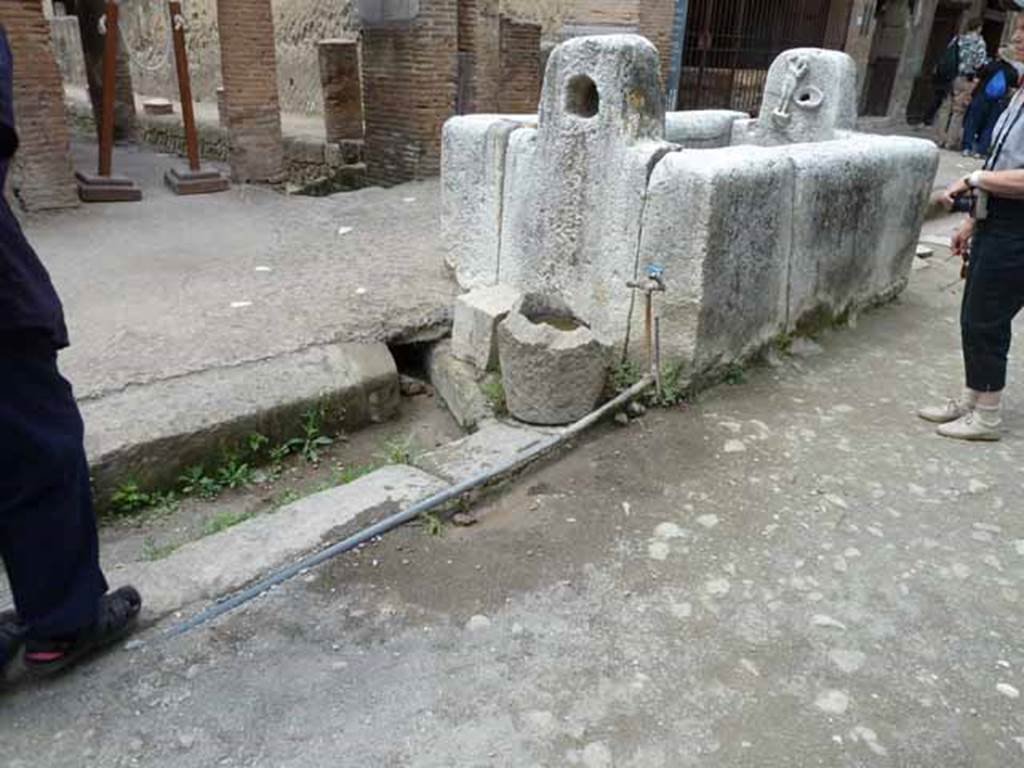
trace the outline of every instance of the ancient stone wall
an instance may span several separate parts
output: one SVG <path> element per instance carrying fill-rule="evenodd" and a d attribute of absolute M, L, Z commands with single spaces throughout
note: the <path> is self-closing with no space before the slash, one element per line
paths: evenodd
<path fill-rule="evenodd" d="M 78 206 L 78 197 L 73 178 L 70 154 L 70 136 L 64 113 L 62 83 L 52 44 L 49 23 L 44 16 L 40 0 L 6 0 L 0 4 L 0 23 L 6 28 L 14 57 L 14 96 L 17 128 L 21 142 L 14 170 L 13 188 L 18 199 L 27 210 L 42 210 Z"/>
<path fill-rule="evenodd" d="M 439 171 L 441 129 L 445 120 L 455 112 L 457 57 L 457 0 L 420 0 L 418 15 L 411 21 L 363 26 L 363 80 L 366 130 L 365 148 L 370 183 L 389 184 L 436 175 Z"/>

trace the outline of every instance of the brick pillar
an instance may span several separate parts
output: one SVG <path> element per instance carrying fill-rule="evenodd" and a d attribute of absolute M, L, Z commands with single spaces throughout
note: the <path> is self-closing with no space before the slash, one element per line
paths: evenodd
<path fill-rule="evenodd" d="M 14 57 L 14 97 L 17 128 L 21 143 L 14 170 L 13 187 L 25 210 L 40 210 L 75 207 L 79 202 L 73 176 L 70 148 L 70 137 L 65 118 L 62 81 L 53 50 L 49 23 L 44 16 L 40 0 L 4 0 L 0 5 L 0 23 L 6 28 Z"/>
<path fill-rule="evenodd" d="M 326 136 L 328 143 L 338 141 L 363 139 L 363 112 L 358 43 L 355 39 L 333 39 L 320 41 L 318 45 L 320 75 L 323 89 Z"/>
<path fill-rule="evenodd" d="M 228 127 L 231 144 L 230 161 L 233 177 L 238 181 L 279 181 L 284 175 L 283 150 L 277 79 L 273 18 L 270 0 L 216 0 L 220 38 L 222 79 L 224 86 Z"/>
<path fill-rule="evenodd" d="M 542 75 L 541 70 L 541 27 L 535 24 L 521 23 L 508 18 L 502 18 L 500 28 L 501 75 L 497 109 L 500 113 L 531 114 L 538 112 Z"/>
<path fill-rule="evenodd" d="M 458 110 L 463 114 L 495 112 L 498 108 L 502 72 L 499 3 L 495 0 L 458 0 L 459 103 Z"/>
<path fill-rule="evenodd" d="M 441 131 L 444 121 L 454 114 L 456 89 L 457 11 L 456 0 L 420 0 L 415 18 L 403 21 L 363 22 L 362 52 L 364 105 L 366 130 L 365 151 L 368 178 L 371 183 L 384 185 L 433 176 L 439 172 Z"/>

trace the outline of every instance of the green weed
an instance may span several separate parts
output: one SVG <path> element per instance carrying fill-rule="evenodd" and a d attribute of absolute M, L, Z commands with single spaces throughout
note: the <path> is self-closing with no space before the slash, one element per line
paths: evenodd
<path fill-rule="evenodd" d="M 204 536 L 214 535 L 237 525 L 249 519 L 255 515 L 256 510 L 235 512 L 227 511 L 219 513 L 206 522 L 202 530 Z"/>
<path fill-rule="evenodd" d="M 179 548 L 179 545 L 173 544 L 167 544 L 160 546 L 157 545 L 153 537 L 147 537 L 143 544 L 142 559 L 146 561 L 155 561 L 163 559 L 167 557 Z"/>
<path fill-rule="evenodd" d="M 503 415 L 507 413 L 507 408 L 506 395 L 501 376 L 493 374 L 483 380 L 479 385 L 480 389 L 492 410 L 498 415 Z"/>
<path fill-rule="evenodd" d="M 315 464 L 319 462 L 321 450 L 333 444 L 333 439 L 322 433 L 323 422 L 327 414 L 327 408 L 323 404 L 310 408 L 305 412 L 301 424 L 302 435 L 285 442 L 284 447 L 288 449 L 288 453 L 299 452 L 308 463 Z"/>
<path fill-rule="evenodd" d="M 424 512 L 419 516 L 429 536 L 438 537 L 443 536 L 445 527 L 442 519 L 434 513 L 430 512 Z"/>
<path fill-rule="evenodd" d="M 380 452 L 375 456 L 384 464 L 392 465 L 397 464 L 409 464 L 414 460 L 416 452 L 413 446 L 413 442 L 411 437 L 407 437 L 402 439 L 397 438 L 393 438 L 384 442 Z"/>
<path fill-rule="evenodd" d="M 733 363 L 727 364 L 723 376 L 723 380 L 730 385 L 739 385 L 744 383 L 746 379 L 746 373 L 744 367 L 738 363 Z"/>
<path fill-rule="evenodd" d="M 374 471 L 378 468 L 375 464 L 345 467 L 337 471 L 334 475 L 334 481 L 335 485 L 345 485 L 354 481 Z"/>

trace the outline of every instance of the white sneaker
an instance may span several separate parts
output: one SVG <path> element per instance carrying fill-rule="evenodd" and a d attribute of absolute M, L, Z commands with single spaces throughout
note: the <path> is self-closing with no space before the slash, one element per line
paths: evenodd
<path fill-rule="evenodd" d="M 974 405 L 965 396 L 958 399 L 951 399 L 941 406 L 932 406 L 921 408 L 916 414 L 921 418 L 932 423 L 945 424 L 956 421 L 970 413 L 974 410 Z"/>
<path fill-rule="evenodd" d="M 986 409 L 991 413 L 982 413 L 976 410 L 970 412 L 953 422 L 944 424 L 938 427 L 937 433 L 944 437 L 968 441 L 1000 441 L 1002 421 L 998 409 Z"/>

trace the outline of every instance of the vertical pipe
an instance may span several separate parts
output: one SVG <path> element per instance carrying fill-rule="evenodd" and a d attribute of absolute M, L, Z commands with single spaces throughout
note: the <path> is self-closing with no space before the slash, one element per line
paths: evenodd
<path fill-rule="evenodd" d="M 112 172 L 112 158 L 114 134 L 114 117 L 118 39 L 118 6 L 116 0 L 106 0 L 106 33 L 103 68 L 102 109 L 98 170 L 98 176 L 109 177 Z"/>
<path fill-rule="evenodd" d="M 170 0 L 169 9 L 182 113 L 189 167 L 191 171 L 200 171 L 200 164 L 198 139 L 194 113 L 186 46 L 181 1 L 177 0 Z"/>

